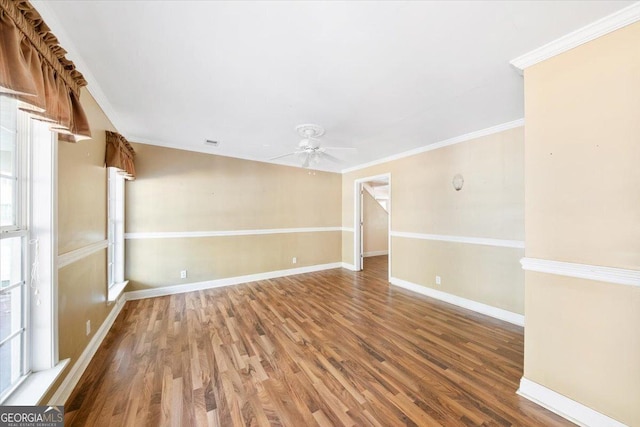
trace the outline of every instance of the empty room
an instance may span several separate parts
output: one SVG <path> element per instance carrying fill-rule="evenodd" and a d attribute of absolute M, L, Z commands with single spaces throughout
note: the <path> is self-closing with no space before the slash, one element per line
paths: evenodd
<path fill-rule="evenodd" d="M 640 427 L 640 1 L 214 1 L 0 0 L 0 426 L 547 426 Z"/>

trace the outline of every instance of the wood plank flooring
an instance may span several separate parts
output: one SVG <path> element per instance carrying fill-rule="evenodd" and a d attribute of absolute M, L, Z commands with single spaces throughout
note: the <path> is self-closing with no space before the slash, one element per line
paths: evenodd
<path fill-rule="evenodd" d="M 515 394 L 523 368 L 523 329 L 388 285 L 386 257 L 367 257 L 363 273 L 337 269 L 191 293 L 127 302 L 112 328 L 65 406 L 65 426 L 394 426 L 399 425 L 422 426 L 560 426 L 573 424 Z"/>

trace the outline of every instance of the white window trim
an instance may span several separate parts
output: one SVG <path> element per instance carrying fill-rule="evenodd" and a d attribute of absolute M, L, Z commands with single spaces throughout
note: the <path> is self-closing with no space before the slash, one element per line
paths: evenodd
<path fill-rule="evenodd" d="M 23 207 L 29 214 L 29 240 L 39 242 L 38 261 L 40 279 L 39 294 L 40 305 L 37 305 L 30 285 L 28 285 L 27 327 L 29 344 L 25 355 L 28 365 L 27 373 L 16 387 L 1 404 L 6 405 L 35 405 L 39 403 L 68 365 L 69 359 L 58 361 L 58 328 L 57 303 L 58 299 L 57 250 L 57 134 L 49 131 L 45 123 L 32 120 L 27 113 L 20 111 L 18 115 L 19 129 L 27 134 L 28 164 L 26 175 L 30 181 L 27 205 Z M 26 279 L 30 282 L 30 268 L 35 257 L 34 245 L 29 244 L 29 270 Z M 31 351 L 37 347 L 38 351 Z"/>
<path fill-rule="evenodd" d="M 108 170 L 108 240 L 109 244 L 108 249 L 108 290 L 107 301 L 111 303 L 117 300 L 128 283 L 124 278 L 125 254 L 124 232 L 125 210 L 125 178 L 117 168 L 109 167 Z"/>

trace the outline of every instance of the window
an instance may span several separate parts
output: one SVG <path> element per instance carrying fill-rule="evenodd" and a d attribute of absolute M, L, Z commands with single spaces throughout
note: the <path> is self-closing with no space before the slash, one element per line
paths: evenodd
<path fill-rule="evenodd" d="M 25 209 L 28 186 L 25 178 L 28 174 L 26 158 L 26 146 L 23 133 L 18 133 L 18 115 L 17 100 L 5 97 L 0 97 L 0 239 L 0 401 L 29 372 L 25 357 L 27 350 L 28 335 L 27 326 L 27 276 L 29 231 Z"/>
<path fill-rule="evenodd" d="M 57 318 L 55 308 L 57 279 L 53 255 L 54 216 L 53 203 L 55 176 L 55 139 L 49 129 L 49 124 L 31 119 L 28 114 L 20 110 L 20 104 L 14 99 L 0 95 L 0 403 L 17 404 L 35 404 L 46 390 L 30 384 L 43 382 L 33 380 L 35 372 L 50 375 L 54 366 L 60 373 L 64 366 L 57 361 Z"/>
<path fill-rule="evenodd" d="M 109 167 L 108 170 L 108 282 L 109 286 L 108 295 L 108 300 L 113 302 L 117 298 L 127 284 L 124 279 L 124 177 L 117 168 Z"/>

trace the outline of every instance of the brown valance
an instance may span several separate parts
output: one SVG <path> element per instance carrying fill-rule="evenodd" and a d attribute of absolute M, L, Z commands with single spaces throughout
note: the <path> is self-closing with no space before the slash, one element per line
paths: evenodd
<path fill-rule="evenodd" d="M 114 167 L 119 169 L 126 179 L 133 180 L 136 176 L 135 172 L 134 161 L 135 152 L 133 148 L 123 136 L 116 132 L 106 131 L 106 157 L 105 162 L 107 167 Z"/>
<path fill-rule="evenodd" d="M 74 63 L 65 58 L 66 53 L 39 14 L 27 0 L 0 0 L 0 94 L 8 94 L 27 104 L 25 108 L 37 118 L 52 122 L 52 130 L 60 133 L 60 140 L 75 141 L 91 137 L 88 121 L 79 101 L 80 91 L 87 83 L 80 72 L 76 70 Z"/>

